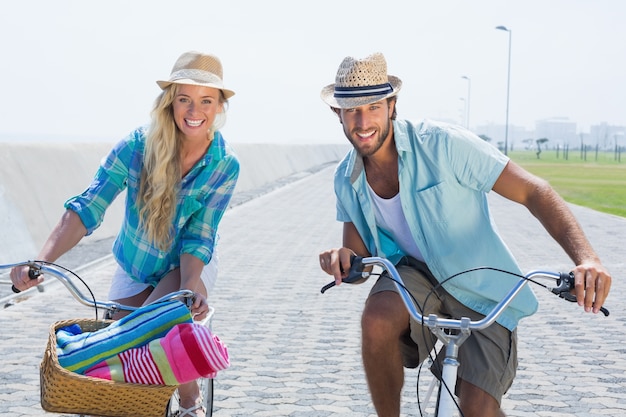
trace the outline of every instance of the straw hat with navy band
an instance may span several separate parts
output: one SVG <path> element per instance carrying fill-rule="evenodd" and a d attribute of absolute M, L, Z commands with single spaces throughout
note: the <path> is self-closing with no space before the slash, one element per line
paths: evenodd
<path fill-rule="evenodd" d="M 223 82 L 223 71 L 221 61 L 214 55 L 191 51 L 181 55 L 175 63 L 168 81 L 157 81 L 157 84 L 163 89 L 172 84 L 180 84 L 195 85 L 215 88 L 221 90 L 226 100 L 236 94 L 231 90 L 225 88 Z"/>
<path fill-rule="evenodd" d="M 376 102 L 396 95 L 401 90 L 402 82 L 399 78 L 387 74 L 387 65 L 384 56 L 380 53 L 375 53 L 363 59 L 356 59 L 352 57 L 346 57 L 341 64 L 337 72 L 335 83 L 322 88 L 321 99 L 331 107 L 340 109 L 353 108 Z"/>

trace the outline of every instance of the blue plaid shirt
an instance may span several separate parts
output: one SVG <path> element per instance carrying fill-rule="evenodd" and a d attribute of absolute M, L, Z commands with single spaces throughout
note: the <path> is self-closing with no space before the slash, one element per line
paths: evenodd
<path fill-rule="evenodd" d="M 148 238 L 139 224 L 139 217 L 137 204 L 146 135 L 146 127 L 134 131 L 115 146 L 101 163 L 90 186 L 81 194 L 66 200 L 65 207 L 79 214 L 89 236 L 101 223 L 106 210 L 116 197 L 126 188 L 125 219 L 113 246 L 113 253 L 120 266 L 136 281 L 156 285 L 165 274 L 180 266 L 180 254 L 190 254 L 200 259 L 206 264 L 210 261 L 216 243 L 218 225 L 231 199 L 239 173 L 239 161 L 219 132 L 215 133 L 214 139 L 206 154 L 181 181 L 177 207 L 173 224 L 174 236 L 171 249 L 165 252 L 158 249 Z"/>

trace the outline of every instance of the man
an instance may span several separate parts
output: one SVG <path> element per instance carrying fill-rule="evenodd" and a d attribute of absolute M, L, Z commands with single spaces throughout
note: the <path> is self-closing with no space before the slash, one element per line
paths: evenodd
<path fill-rule="evenodd" d="M 579 304 L 587 311 L 597 313 L 608 295 L 611 279 L 567 205 L 545 181 L 528 173 L 492 146 L 465 129 L 445 124 L 396 120 L 396 100 L 402 84 L 400 79 L 388 74 L 385 58 L 378 53 L 363 59 L 345 58 L 338 70 L 335 83 L 323 88 L 321 96 L 336 114 L 353 148 L 336 168 L 334 184 L 337 201 L 337 219 L 343 223 L 343 246 L 320 253 L 320 268 L 334 277 L 337 285 L 348 273 L 352 255 L 386 257 L 396 264 L 403 280 L 420 303 L 439 282 L 461 271 L 485 265 L 521 274 L 514 258 L 495 230 L 489 212 L 486 195 L 491 190 L 528 208 L 575 263 L 575 293 Z M 379 416 L 399 416 L 401 391 L 404 380 L 403 366 L 415 367 L 425 359 L 432 348 L 432 341 L 425 341 L 420 324 L 411 320 L 391 280 L 380 278 L 371 289 L 362 314 L 362 352 L 365 371 L 374 405 Z M 517 367 L 516 330 L 518 320 L 537 311 L 537 299 L 527 286 L 496 323 L 483 331 L 472 333 L 459 350 L 460 365 L 456 390 L 465 417 L 505 416 L 500 407 L 501 399 L 513 381 Z M 460 275 L 436 290 L 434 297 L 430 297 L 424 312 L 479 319 L 510 289 L 517 278 L 492 271 L 478 271 Z"/>

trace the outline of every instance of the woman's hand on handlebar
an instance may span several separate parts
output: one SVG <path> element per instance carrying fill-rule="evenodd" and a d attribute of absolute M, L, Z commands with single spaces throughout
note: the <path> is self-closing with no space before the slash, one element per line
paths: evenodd
<path fill-rule="evenodd" d="M 190 310 L 194 320 L 199 321 L 203 320 L 206 316 L 209 311 L 209 306 L 206 298 L 203 294 L 196 292 L 193 299 L 193 303 Z"/>
<path fill-rule="evenodd" d="M 38 285 L 42 283 L 44 279 L 42 275 L 38 273 L 34 275 L 30 273 L 31 269 L 28 265 L 13 267 L 10 272 L 10 277 L 14 287 L 21 291 L 24 291 L 30 288 Z"/>
<path fill-rule="evenodd" d="M 588 262 L 579 265 L 573 269 L 575 280 L 574 292 L 576 296 L 579 305 L 584 307 L 586 312 L 598 313 L 603 305 L 609 293 L 612 279 L 611 276 L 603 266 L 598 262 Z"/>
<path fill-rule="evenodd" d="M 333 276 L 335 280 L 335 285 L 341 285 L 342 279 L 347 277 L 349 273 L 351 264 L 351 260 L 356 254 L 350 249 L 343 247 L 341 248 L 336 248 L 324 251 L 319 256 L 320 268 L 328 274 Z"/>

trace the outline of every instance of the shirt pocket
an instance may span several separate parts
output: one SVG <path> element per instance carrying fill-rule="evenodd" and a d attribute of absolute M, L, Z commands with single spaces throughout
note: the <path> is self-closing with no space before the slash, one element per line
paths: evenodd
<path fill-rule="evenodd" d="M 180 207 L 178 218 L 176 222 L 176 226 L 177 230 L 182 230 L 185 226 L 185 225 L 193 215 L 195 213 L 203 208 L 203 204 L 193 196 L 185 196 Z"/>
<path fill-rule="evenodd" d="M 427 188 L 420 190 L 416 190 L 415 195 L 415 207 L 421 223 L 434 225 L 439 224 L 447 224 L 449 221 L 453 212 L 451 209 L 452 206 L 456 206 L 450 198 L 454 191 L 450 189 L 446 182 L 441 182 Z"/>
<path fill-rule="evenodd" d="M 459 256 L 459 251 L 464 252 L 469 249 L 483 246 L 483 240 L 489 235 L 485 225 L 490 224 L 487 213 L 480 201 L 482 193 L 476 192 L 456 184 L 444 181 L 417 192 L 415 198 L 415 220 L 421 229 L 424 240 L 430 246 L 436 249 L 438 257 L 442 258 L 449 255 Z"/>

